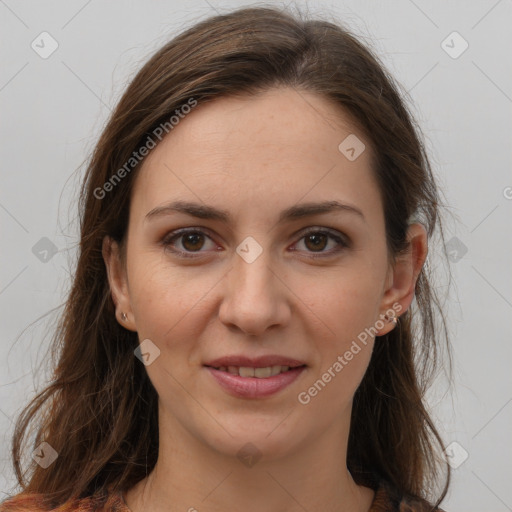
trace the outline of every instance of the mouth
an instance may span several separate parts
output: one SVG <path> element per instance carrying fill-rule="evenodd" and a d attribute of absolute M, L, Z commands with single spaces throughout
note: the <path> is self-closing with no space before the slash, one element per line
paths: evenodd
<path fill-rule="evenodd" d="M 306 365 L 303 365 L 291 367 L 286 365 L 276 365 L 263 367 L 233 366 L 225 366 L 215 367 L 207 365 L 206 366 L 219 371 L 246 378 L 251 378 L 264 379 L 288 372 L 297 368 L 305 368 Z"/>
<path fill-rule="evenodd" d="M 234 397 L 248 399 L 264 398 L 278 393 L 290 385 L 307 369 L 307 365 L 298 360 L 274 356 L 266 356 L 255 359 L 250 359 L 239 355 L 216 360 L 204 365 L 206 369 L 223 391 Z"/>

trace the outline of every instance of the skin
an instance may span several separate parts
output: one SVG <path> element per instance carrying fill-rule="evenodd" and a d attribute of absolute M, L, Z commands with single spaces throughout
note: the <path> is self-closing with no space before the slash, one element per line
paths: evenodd
<path fill-rule="evenodd" d="M 125 328 L 138 332 L 139 340 L 149 339 L 160 349 L 160 356 L 145 368 L 159 396 L 159 458 L 153 473 L 125 493 L 125 501 L 132 512 L 207 511 L 368 511 L 375 494 L 370 488 L 356 485 L 345 465 L 352 398 L 366 370 L 375 340 L 371 337 L 366 345 L 306 406 L 297 401 L 298 393 L 308 390 L 366 328 L 374 326 L 393 305 L 405 313 L 413 298 L 415 284 L 427 253 L 427 235 L 420 223 L 409 226 L 410 249 L 392 262 L 387 252 L 382 201 L 372 170 L 372 147 L 348 116 L 317 94 L 279 87 L 255 96 L 222 98 L 195 107 L 146 158 L 136 180 L 130 207 L 130 215 L 125 252 L 106 236 L 103 251 L 118 320 Z M 203 365 L 211 359 L 230 354 L 291 356 L 308 364 L 306 371 L 287 388 L 265 399 L 236 398 L 223 391 Z M 176 213 L 144 218 L 151 210 L 174 200 L 194 201 L 228 211 L 232 219 L 228 223 Z M 278 223 L 280 211 L 301 203 L 334 200 L 359 208 L 364 217 L 349 211 L 330 212 Z M 328 228 L 348 239 L 349 245 L 336 253 L 337 241 L 324 237 L 314 245 L 303 232 L 308 228 Z M 337 147 L 351 133 L 366 143 L 366 150 L 354 161 L 349 161 Z M 235 250 L 249 235 L 259 243 L 263 253 L 249 264 Z M 197 239 L 177 238 L 166 248 L 161 241 L 172 232 L 183 227 L 200 229 L 207 234 Z M 250 468 L 238 459 L 237 452 L 250 441 L 262 457 Z M 392 322 L 380 322 L 379 336 L 395 327 Z M 199 257 L 179 258 L 173 249 Z"/>

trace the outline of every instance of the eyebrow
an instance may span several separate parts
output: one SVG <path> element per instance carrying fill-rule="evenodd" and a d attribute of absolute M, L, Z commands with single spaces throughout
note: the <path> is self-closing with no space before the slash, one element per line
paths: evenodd
<path fill-rule="evenodd" d="M 185 201 L 175 201 L 156 207 L 146 214 L 145 219 L 146 220 L 175 213 L 184 213 L 198 218 L 216 220 L 228 223 L 231 217 L 228 211 L 216 208 L 200 203 Z M 289 221 L 319 214 L 329 213 L 337 211 L 343 211 L 355 214 L 361 217 L 364 222 L 365 218 L 361 210 L 352 205 L 344 204 L 335 200 L 330 201 L 305 203 L 293 206 L 286 209 L 281 212 L 278 222 Z"/>

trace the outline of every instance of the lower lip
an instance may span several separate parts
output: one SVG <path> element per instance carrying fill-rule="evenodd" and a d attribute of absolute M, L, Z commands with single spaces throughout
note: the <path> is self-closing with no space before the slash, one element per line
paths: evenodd
<path fill-rule="evenodd" d="M 267 378 L 243 377 L 236 375 L 210 367 L 205 367 L 225 391 L 236 397 L 249 398 L 263 398 L 274 394 L 282 390 L 288 386 L 299 377 L 299 376 L 306 368 L 304 365 Z"/>

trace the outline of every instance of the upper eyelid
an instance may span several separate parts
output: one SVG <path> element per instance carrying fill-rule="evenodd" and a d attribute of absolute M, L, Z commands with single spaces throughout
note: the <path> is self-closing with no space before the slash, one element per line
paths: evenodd
<path fill-rule="evenodd" d="M 304 228 L 302 228 L 296 232 L 291 236 L 296 237 L 300 235 L 299 241 L 310 233 L 324 232 L 325 233 L 333 238 L 339 238 L 343 244 L 348 246 L 350 242 L 346 234 L 335 229 L 324 226 L 315 226 L 317 225 Z M 189 227 L 179 228 L 168 233 L 162 238 L 162 241 L 177 239 L 189 233 L 199 232 L 209 237 L 213 242 L 217 243 L 213 234 L 212 236 L 212 231 L 208 228 L 200 226 L 191 226 Z M 197 251 L 197 253 L 204 252 L 202 251 Z"/>

